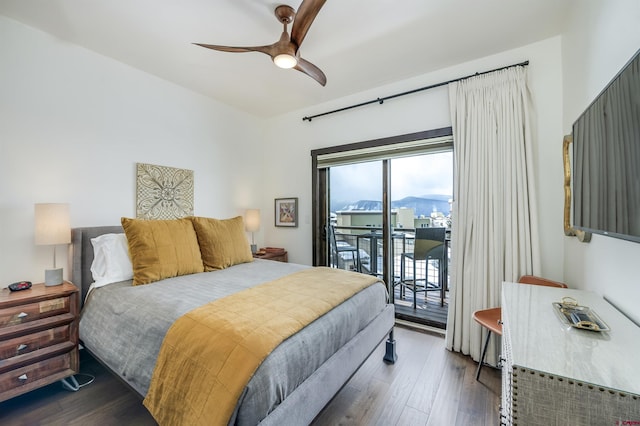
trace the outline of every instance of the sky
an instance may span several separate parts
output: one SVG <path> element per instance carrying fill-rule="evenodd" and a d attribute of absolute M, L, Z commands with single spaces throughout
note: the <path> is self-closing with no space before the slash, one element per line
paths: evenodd
<path fill-rule="evenodd" d="M 452 151 L 440 153 L 394 159 L 391 161 L 392 200 L 398 200 L 410 196 L 421 196 L 433 194 L 453 195 L 453 155 Z M 381 161 L 372 162 L 341 166 L 331 168 L 331 196 L 333 200 L 345 201 L 372 200 L 381 200 L 382 182 L 382 172 Z"/>

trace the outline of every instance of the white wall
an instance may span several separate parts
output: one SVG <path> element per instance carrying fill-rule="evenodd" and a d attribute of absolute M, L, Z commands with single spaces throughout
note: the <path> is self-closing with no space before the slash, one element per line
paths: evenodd
<path fill-rule="evenodd" d="M 261 121 L 194 93 L 79 47 L 62 42 L 46 34 L 0 16 L 0 201 L 0 288 L 21 278 L 36 282 L 44 280 L 44 269 L 52 266 L 52 247 L 36 247 L 33 242 L 33 219 L 34 202 L 69 202 L 72 226 L 119 225 L 121 216 L 135 217 L 135 163 L 140 162 L 194 170 L 195 184 L 195 214 L 222 218 L 242 214 L 245 208 L 253 207 L 259 190 L 260 157 L 253 147 L 260 135 Z M 59 247 L 59 264 L 66 265 L 66 249 Z"/>
<path fill-rule="evenodd" d="M 291 261 L 309 264 L 312 260 L 311 235 L 311 150 L 319 148 L 450 126 L 448 89 L 444 87 L 387 101 L 382 105 L 375 104 L 303 122 L 303 117 L 425 86 L 530 59 L 528 73 L 534 113 L 534 138 L 537 148 L 535 158 L 539 204 L 542 274 L 560 280 L 563 276 L 562 248 L 563 234 L 562 122 L 561 38 L 556 37 L 499 54 L 379 88 L 375 90 L 278 117 L 268 121 L 269 150 L 265 153 L 269 171 L 266 175 L 263 205 L 272 205 L 274 198 L 282 196 L 296 196 L 300 198 L 300 225 L 298 229 L 265 228 L 265 239 L 270 244 L 288 247 Z"/>
<path fill-rule="evenodd" d="M 572 124 L 584 110 L 640 47 L 640 3 L 636 0 L 614 0 L 605 2 L 597 0 L 583 0 L 567 25 L 562 41 L 564 110 L 563 127 L 565 133 L 570 133 Z M 591 242 L 587 244 L 578 242 L 575 238 L 566 237 L 564 242 L 565 280 L 573 287 L 594 291 L 605 296 L 639 321 L 638 307 L 640 302 L 639 262 L 640 256 L 640 244 L 598 235 L 594 235 Z"/>

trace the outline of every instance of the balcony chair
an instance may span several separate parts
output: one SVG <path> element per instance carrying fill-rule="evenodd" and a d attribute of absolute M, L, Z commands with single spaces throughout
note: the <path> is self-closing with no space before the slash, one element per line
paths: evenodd
<path fill-rule="evenodd" d="M 502 336 L 501 308 L 499 307 L 480 310 L 478 310 L 473 313 L 473 319 L 487 329 L 487 335 L 484 344 L 480 360 L 477 369 L 476 376 L 476 380 L 479 380 L 480 373 L 483 365 L 490 337 L 492 333 Z M 561 288 L 568 288 L 566 284 L 559 282 L 531 275 L 523 275 L 518 281 L 518 283 L 536 285 L 547 286 Z"/>
<path fill-rule="evenodd" d="M 348 258 L 340 255 L 343 253 L 350 253 L 350 259 L 353 263 L 353 269 L 357 271 L 358 265 L 356 264 L 357 258 L 357 248 L 350 245 L 338 245 L 336 237 L 335 228 L 333 225 L 328 225 L 329 233 L 331 253 L 333 261 L 332 264 L 335 267 L 339 269 L 345 269 L 345 260 Z"/>
<path fill-rule="evenodd" d="M 404 293 L 404 289 L 410 289 L 413 293 L 413 308 L 416 308 L 417 301 L 416 296 L 417 292 L 425 292 L 425 303 L 427 291 L 440 291 L 441 295 L 441 307 L 444 303 L 446 287 L 446 270 L 447 254 L 445 248 L 446 228 L 416 228 L 414 248 L 413 252 L 401 254 L 400 288 L 401 298 Z M 437 283 L 431 283 L 428 279 L 428 270 L 430 261 L 437 261 L 438 265 L 438 279 Z M 425 262 L 425 279 L 417 278 L 417 270 L 416 266 L 418 262 Z M 413 274 L 409 280 L 405 273 L 405 262 L 408 258 L 412 263 L 412 270 Z"/>

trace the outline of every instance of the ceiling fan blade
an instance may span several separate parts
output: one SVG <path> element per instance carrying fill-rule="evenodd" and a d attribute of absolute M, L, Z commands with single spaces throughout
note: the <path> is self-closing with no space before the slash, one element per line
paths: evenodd
<path fill-rule="evenodd" d="M 284 24 L 284 29 L 278 41 L 272 45 L 262 46 L 238 47 L 196 43 L 192 43 L 205 48 L 219 51 L 240 53 L 257 51 L 269 55 L 277 66 L 284 68 L 290 68 L 297 58 L 297 63 L 293 68 L 311 77 L 324 87 L 327 80 L 325 74 L 315 65 L 299 57 L 299 49 L 310 27 L 326 0 L 303 0 L 296 14 L 290 6 L 281 5 L 275 8 L 275 14 L 279 21 Z M 290 37 L 287 31 L 287 26 L 294 19 Z M 288 56 L 289 61 L 285 60 Z"/>
<path fill-rule="evenodd" d="M 316 16 L 327 0 L 303 0 L 295 16 L 291 33 L 291 41 L 299 48 Z"/>
<path fill-rule="evenodd" d="M 318 67 L 302 58 L 299 58 L 297 65 L 293 68 L 304 73 L 311 77 L 323 86 L 325 86 L 327 80 L 325 75 Z"/>
<path fill-rule="evenodd" d="M 240 53 L 245 52 L 261 52 L 266 54 L 272 56 L 273 50 L 273 45 L 263 46 L 236 47 L 230 46 L 215 45 L 207 44 L 193 43 L 194 44 L 206 48 L 219 51 Z"/>

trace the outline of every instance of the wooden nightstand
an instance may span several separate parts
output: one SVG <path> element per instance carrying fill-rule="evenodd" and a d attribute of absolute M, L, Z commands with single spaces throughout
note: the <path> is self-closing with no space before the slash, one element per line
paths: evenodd
<path fill-rule="evenodd" d="M 284 262 L 284 263 L 288 262 L 288 255 L 287 251 L 282 251 L 278 252 L 267 252 L 263 254 L 257 253 L 253 253 L 253 257 L 257 259 L 262 259 L 275 261 Z"/>
<path fill-rule="evenodd" d="M 79 368 L 78 338 L 78 288 L 67 281 L 60 285 L 47 287 L 42 284 L 34 284 L 31 289 L 13 292 L 7 288 L 0 290 L 0 402 L 70 376 L 78 372 Z"/>

